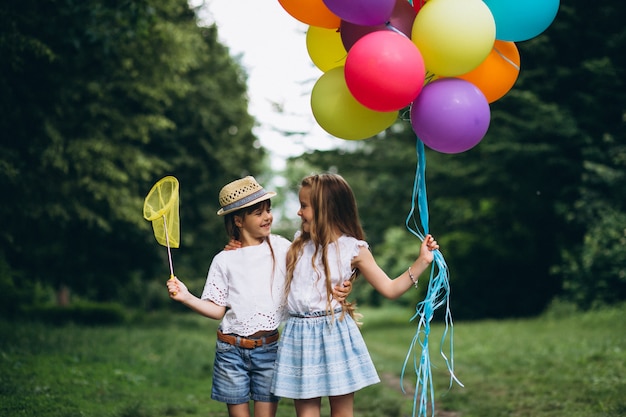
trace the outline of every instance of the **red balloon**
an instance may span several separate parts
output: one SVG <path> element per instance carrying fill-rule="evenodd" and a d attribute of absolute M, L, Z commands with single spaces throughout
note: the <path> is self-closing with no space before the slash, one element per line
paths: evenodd
<path fill-rule="evenodd" d="M 373 110 L 383 112 L 395 111 L 407 106 L 416 98 L 422 89 L 425 77 L 425 70 L 424 61 L 420 52 L 412 41 L 403 35 L 389 31 L 377 31 L 366 35 L 355 43 L 348 53 L 345 65 L 345 77 L 347 86 L 354 98 L 364 106 Z"/>
<path fill-rule="evenodd" d="M 385 30 L 394 31 L 398 31 L 410 38 L 414 21 L 417 13 L 407 0 L 396 0 L 395 5 L 388 23 L 372 26 L 365 26 L 356 24 L 343 20 L 341 22 L 340 29 L 341 39 L 346 50 L 349 51 L 356 41 L 367 34 L 376 31 Z"/>
<path fill-rule="evenodd" d="M 422 7 L 423 7 L 426 2 L 426 0 L 413 0 L 413 2 L 412 6 L 416 13 L 418 13 Z"/>

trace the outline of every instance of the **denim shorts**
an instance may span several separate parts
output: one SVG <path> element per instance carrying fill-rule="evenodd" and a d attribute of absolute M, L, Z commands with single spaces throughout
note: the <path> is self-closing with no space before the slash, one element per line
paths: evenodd
<path fill-rule="evenodd" d="M 277 355 L 278 341 L 251 349 L 246 349 L 216 340 L 216 351 L 213 372 L 213 381 L 211 399 L 229 404 L 237 404 L 246 403 L 251 400 L 265 402 L 278 402 L 280 398 L 273 395 L 270 391 L 274 370 L 274 365 Z"/>

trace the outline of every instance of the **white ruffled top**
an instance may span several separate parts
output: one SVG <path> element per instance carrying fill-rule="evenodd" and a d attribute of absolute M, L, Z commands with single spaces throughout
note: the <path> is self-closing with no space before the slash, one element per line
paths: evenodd
<path fill-rule="evenodd" d="M 216 255 L 211 264 L 201 298 L 228 308 L 220 326 L 222 332 L 248 336 L 262 330 L 273 330 L 278 328 L 285 315 L 285 298 L 286 254 L 291 242 L 281 236 L 269 235 L 275 258 L 273 263 L 269 245 L 266 241 L 259 245 L 245 247 L 235 250 L 223 251 Z"/>
<path fill-rule="evenodd" d="M 324 275 L 324 271 L 321 261 L 321 253 L 317 256 L 314 267 L 311 262 L 315 249 L 314 244 L 310 241 L 303 246 L 303 253 L 296 265 L 288 299 L 288 312 L 307 313 L 318 311 L 326 311 L 326 281 Z M 330 270 L 332 287 L 350 278 L 353 272 L 351 265 L 352 259 L 357 256 L 361 247 L 369 248 L 367 242 L 346 236 L 341 236 L 338 240 L 330 245 L 327 252 Z M 340 307 L 340 303 L 333 299 L 330 308 L 335 309 Z"/>

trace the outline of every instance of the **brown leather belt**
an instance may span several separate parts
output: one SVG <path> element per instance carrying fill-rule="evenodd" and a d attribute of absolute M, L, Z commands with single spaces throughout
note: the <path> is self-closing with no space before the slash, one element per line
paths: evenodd
<path fill-rule="evenodd" d="M 240 336 L 228 334 L 225 334 L 218 330 L 217 335 L 218 340 L 229 344 L 247 349 L 251 349 L 275 342 L 279 339 L 279 335 L 278 331 L 275 332 L 263 337 L 257 338 L 248 338 Z"/>

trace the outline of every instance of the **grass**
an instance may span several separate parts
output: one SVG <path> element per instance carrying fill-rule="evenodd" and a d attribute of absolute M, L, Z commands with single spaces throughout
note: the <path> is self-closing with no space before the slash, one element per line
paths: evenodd
<path fill-rule="evenodd" d="M 0 323 L 0 416 L 92 417 L 227 416 L 225 405 L 210 400 L 211 374 L 216 323 L 189 313 L 177 313 L 126 326 L 92 327 L 71 325 L 52 327 L 34 323 Z M 442 326 L 433 324 L 430 349 L 433 366 L 437 415 L 452 417 L 626 417 L 626 307 L 584 313 L 551 315 L 525 320 L 484 321 L 455 323 L 454 332 L 455 372 L 466 387 L 455 385 L 448 390 L 449 380 L 444 363 L 438 356 Z M 413 397 L 400 391 L 399 377 L 416 326 L 409 322 L 411 310 L 386 308 L 382 310 L 361 310 L 365 314 L 363 333 L 383 382 L 356 393 L 355 415 L 359 417 L 411 416 Z M 278 417 L 294 416 L 292 401 L 281 400 Z M 409 393 L 414 383 L 414 373 L 410 366 L 405 375 L 405 386 Z M 329 415 L 325 404 L 323 415 Z"/>
<path fill-rule="evenodd" d="M 557 317 L 547 315 L 539 318 L 523 320 L 483 321 L 454 324 L 455 373 L 465 387 L 454 386 L 448 391 L 449 380 L 444 361 L 437 358 L 442 330 L 440 326 L 433 329 L 431 353 L 435 378 L 437 409 L 456 412 L 450 415 L 466 417 L 611 417 L 626 416 L 626 308 L 617 308 L 579 314 L 569 314 Z M 405 357 L 408 344 L 408 335 L 402 328 L 388 324 L 375 329 L 364 328 L 369 349 L 379 370 L 392 372 Z"/>

